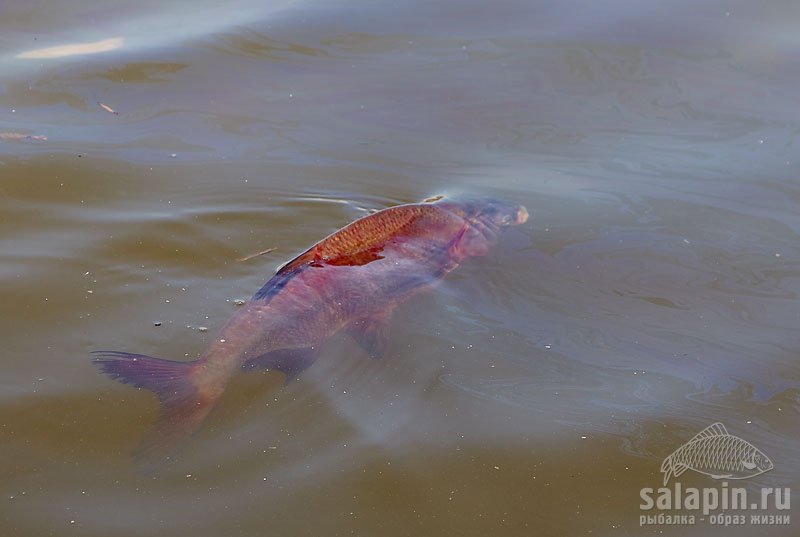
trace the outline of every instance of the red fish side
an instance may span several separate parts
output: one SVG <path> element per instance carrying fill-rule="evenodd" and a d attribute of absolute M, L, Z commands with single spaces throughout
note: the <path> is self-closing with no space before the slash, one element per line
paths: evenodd
<path fill-rule="evenodd" d="M 370 356 L 378 357 L 387 349 L 390 318 L 396 306 L 422 290 L 429 288 L 468 257 L 486 254 L 504 229 L 527 221 L 527 210 L 519 205 L 490 200 L 465 203 L 445 201 L 396 206 L 359 219 L 317 243 L 282 267 L 226 324 L 200 359 L 190 362 L 175 362 L 136 354 L 108 351 L 96 352 L 96 361 L 106 374 L 122 382 L 155 391 L 161 403 L 161 413 L 154 429 L 145 442 L 143 452 L 148 459 L 163 458 L 198 428 L 223 392 L 231 376 L 242 369 L 264 368 L 281 370 L 290 381 L 314 362 L 319 345 L 332 335 L 343 330 L 355 338 Z"/>

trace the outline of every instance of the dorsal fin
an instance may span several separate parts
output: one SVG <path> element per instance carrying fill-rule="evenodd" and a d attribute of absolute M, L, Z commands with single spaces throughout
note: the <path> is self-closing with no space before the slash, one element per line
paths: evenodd
<path fill-rule="evenodd" d="M 276 276 L 287 274 L 294 271 L 300 267 L 313 263 L 315 260 L 314 248 L 317 246 L 315 245 L 310 248 L 289 261 L 280 267 L 276 273 Z"/>
<path fill-rule="evenodd" d="M 688 443 L 705 438 L 717 437 L 722 436 L 730 436 L 723 423 L 717 422 L 710 425 L 695 435 Z"/>

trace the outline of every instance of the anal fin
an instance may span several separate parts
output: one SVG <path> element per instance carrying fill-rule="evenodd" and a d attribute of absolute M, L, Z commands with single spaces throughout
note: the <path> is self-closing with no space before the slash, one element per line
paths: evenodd
<path fill-rule="evenodd" d="M 299 374 L 312 365 L 318 357 L 318 353 L 316 349 L 312 347 L 307 347 L 303 348 L 292 348 L 275 350 L 247 361 L 242 365 L 242 369 L 249 371 L 257 369 L 266 370 L 278 370 L 282 372 L 286 375 L 286 384 L 296 380 Z"/>
<path fill-rule="evenodd" d="M 674 473 L 675 474 L 673 474 L 676 478 L 681 476 L 689 467 L 688 465 L 680 463 L 676 464 L 673 469 Z"/>

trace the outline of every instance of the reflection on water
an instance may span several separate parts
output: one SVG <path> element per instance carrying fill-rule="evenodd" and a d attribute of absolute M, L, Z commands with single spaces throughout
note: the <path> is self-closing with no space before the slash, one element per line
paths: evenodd
<path fill-rule="evenodd" d="M 112 51 L 119 48 L 123 45 L 123 39 L 118 37 L 87 43 L 76 43 L 60 45 L 52 47 L 42 48 L 27 51 L 19 54 L 16 58 L 25 59 L 49 59 L 94 54 Z"/>
<path fill-rule="evenodd" d="M 2 7 L 0 101 L 0 274 L 5 351 L 0 362 L 0 454 L 11 463 L 0 468 L 0 520 L 5 534 L 255 535 L 268 528 L 277 533 L 450 534 L 636 535 L 659 531 L 683 535 L 752 535 L 751 528 L 639 528 L 639 488 L 659 486 L 661 461 L 698 431 L 716 421 L 768 454 L 776 468 L 747 481 L 749 487 L 798 485 L 798 296 L 800 292 L 797 71 L 794 3 L 545 3 L 505 2 L 488 11 L 478 2 L 288 4 L 145 2 L 128 5 L 86 2 L 69 10 L 31 0 Z M 89 350 L 111 348 L 178 359 L 197 358 L 227 318 L 287 260 L 342 225 L 380 208 L 442 194 L 499 197 L 526 205 L 530 221 L 507 235 L 492 256 L 462 266 L 433 291 L 398 308 L 386 358 L 371 361 L 348 337 L 335 338 L 301 379 L 284 387 L 281 375 L 259 371 L 237 376 L 207 424 L 173 466 L 153 477 L 138 475 L 128 455 L 156 416 L 156 398 L 114 384 L 91 367 Z M 96 44 L 118 35 L 123 46 L 103 53 L 46 59 L 16 57 L 68 43 Z M 709 486 L 703 475 L 680 477 L 689 486 Z M 791 527 L 763 527 L 765 535 L 792 535 Z"/>

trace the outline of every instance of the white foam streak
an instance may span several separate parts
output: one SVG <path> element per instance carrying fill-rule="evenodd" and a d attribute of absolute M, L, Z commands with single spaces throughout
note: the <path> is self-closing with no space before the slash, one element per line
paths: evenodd
<path fill-rule="evenodd" d="M 111 51 L 121 48 L 124 41 L 121 37 L 115 37 L 98 41 L 83 43 L 75 43 L 31 50 L 18 54 L 16 58 L 25 59 L 50 59 L 93 54 Z"/>

